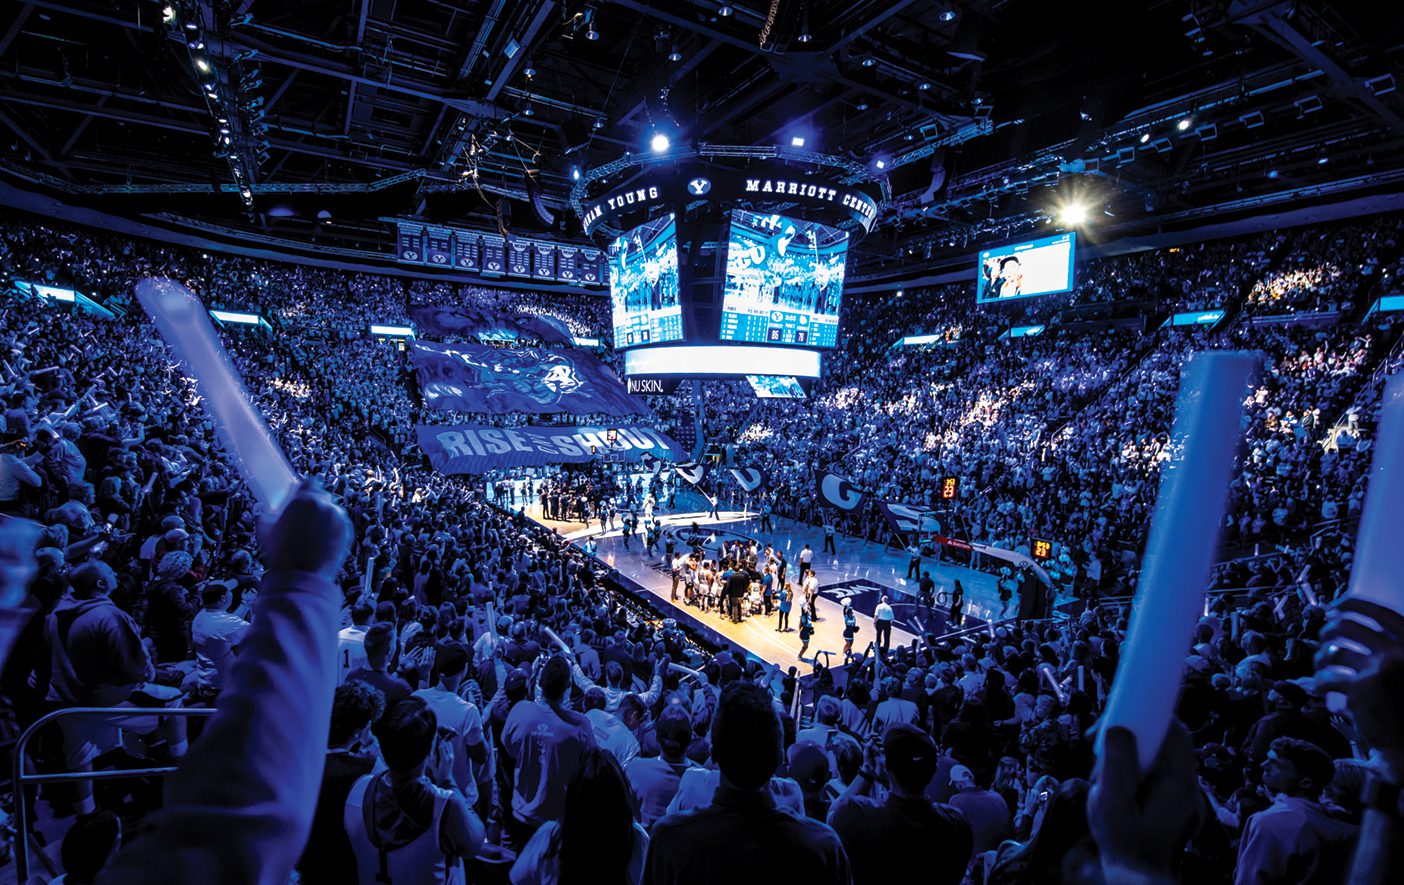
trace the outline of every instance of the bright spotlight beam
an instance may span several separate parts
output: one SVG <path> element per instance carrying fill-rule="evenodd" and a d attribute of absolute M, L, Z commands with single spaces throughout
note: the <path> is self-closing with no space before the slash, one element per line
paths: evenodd
<path fill-rule="evenodd" d="M 1072 203 L 1063 207 L 1060 211 L 1060 218 L 1063 223 L 1070 226 L 1079 225 L 1085 222 L 1087 218 L 1087 210 L 1085 206 L 1079 203 Z"/>
<path fill-rule="evenodd" d="M 650 144 L 652 151 L 656 153 L 662 153 L 668 150 L 670 146 L 670 140 L 667 135 L 661 133 L 657 133 L 652 136 Z"/>

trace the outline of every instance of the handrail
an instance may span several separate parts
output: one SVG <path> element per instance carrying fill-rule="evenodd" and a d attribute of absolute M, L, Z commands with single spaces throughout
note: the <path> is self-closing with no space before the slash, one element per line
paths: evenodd
<path fill-rule="evenodd" d="M 99 714 L 104 717 L 121 719 L 130 718 L 174 716 L 209 716 L 216 712 L 215 708 L 183 707 L 174 708 L 154 707 L 67 707 L 48 713 L 36 720 L 23 731 L 15 744 L 12 763 L 18 849 L 15 856 L 17 881 L 21 885 L 27 883 L 30 873 L 28 803 L 23 791 L 27 784 L 105 780 L 156 775 L 166 775 L 178 770 L 176 765 L 112 771 L 85 771 L 27 775 L 24 771 L 27 747 L 32 736 L 41 728 L 61 718 L 79 715 Z"/>
<path fill-rule="evenodd" d="M 1214 595 L 1215 596 L 1263 590 L 1268 591 L 1282 590 L 1297 586 L 1297 581 L 1272 585 L 1244 586 L 1225 588 L 1213 588 L 1205 591 L 1206 596 Z M 1099 598 L 1095 607 L 1100 608 L 1104 606 L 1123 606 L 1131 604 L 1135 597 L 1129 596 L 1103 597 Z"/>

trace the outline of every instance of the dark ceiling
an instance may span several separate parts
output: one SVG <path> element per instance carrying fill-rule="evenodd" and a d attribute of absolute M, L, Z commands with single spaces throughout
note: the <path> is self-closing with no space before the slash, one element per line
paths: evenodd
<path fill-rule="evenodd" d="M 1404 175 L 1403 16 L 1394 4 L 1374 2 L 1038 2 L 1034 0 L 592 0 L 237 0 L 10 0 L 0 12 L 0 174 L 107 211 L 346 248 L 388 252 L 390 230 L 379 218 L 406 215 L 578 237 L 568 204 L 573 172 L 641 151 L 657 129 L 685 142 L 746 145 L 783 144 L 802 133 L 808 149 L 867 162 L 884 159 L 894 201 L 859 253 L 861 272 L 907 267 L 1034 228 L 1060 202 L 1078 196 L 1106 232 L 1160 226 L 1199 216 L 1396 186 Z"/>

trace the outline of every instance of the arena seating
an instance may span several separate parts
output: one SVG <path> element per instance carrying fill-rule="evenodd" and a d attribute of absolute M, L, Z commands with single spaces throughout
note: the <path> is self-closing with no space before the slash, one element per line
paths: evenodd
<path fill-rule="evenodd" d="M 257 513 L 193 392 L 129 296 L 136 279 L 160 273 L 186 282 L 214 307 L 258 312 L 274 332 L 222 332 L 252 397 L 299 472 L 319 478 L 350 515 L 355 537 L 341 574 L 343 649 L 385 622 L 393 650 L 384 673 L 353 672 L 346 683 L 408 692 L 442 685 L 443 648 L 466 648 L 470 661 L 458 692 L 479 720 L 475 812 L 495 825 L 476 838 L 478 873 L 524 846 L 513 800 L 510 711 L 526 699 L 557 634 L 578 666 L 571 694 L 597 735 L 630 733 L 632 753 L 618 760 L 636 790 L 647 782 L 631 761 L 665 755 L 710 765 L 709 726 L 725 685 L 759 684 L 787 719 L 787 740 L 819 741 L 819 768 L 793 750 L 784 768 L 804 813 L 821 819 L 883 749 L 862 742 L 905 722 L 933 736 L 940 756 L 926 796 L 968 810 L 965 847 L 940 846 L 973 881 L 1052 881 L 1076 858 L 1110 850 L 1103 807 L 1087 805 L 1092 727 L 1114 678 L 1127 625 L 1123 598 L 1134 592 L 1182 367 L 1193 350 L 1242 349 L 1263 355 L 1231 498 L 1214 598 L 1188 652 L 1180 718 L 1193 740 L 1205 812 L 1172 858 L 1181 881 L 1253 881 L 1280 856 L 1250 839 L 1254 816 L 1270 812 L 1261 766 L 1270 752 L 1293 760 L 1339 825 L 1338 844 L 1349 846 L 1363 811 L 1357 797 L 1366 766 L 1312 679 L 1328 603 L 1343 590 L 1384 378 L 1401 366 L 1401 325 L 1363 312 L 1401 273 L 1399 216 L 1096 260 L 1074 292 L 997 311 L 974 310 L 966 284 L 913 290 L 900 297 L 849 296 L 839 345 L 810 401 L 756 401 L 743 383 L 709 384 L 699 397 L 709 440 L 735 439 L 741 463 L 767 467 L 776 512 L 817 524 L 812 475 L 830 468 L 886 498 L 936 507 L 939 476 L 962 476 L 963 496 L 940 514 L 949 535 L 1024 550 L 1033 536 L 1056 541 L 1051 570 L 1062 599 L 1082 598 L 1076 611 L 895 649 L 874 685 L 870 660 L 836 683 L 833 672 L 789 673 L 728 651 L 713 655 L 612 584 L 607 569 L 550 531 L 490 504 L 481 488 L 431 471 L 412 439 L 426 412 L 412 396 L 405 356 L 365 332 L 371 322 L 407 323 L 409 304 L 466 304 L 553 315 L 581 336 L 607 338 L 607 300 L 500 290 L 213 255 L 31 220 L 0 224 L 0 279 L 43 281 L 77 288 L 120 314 L 112 320 L 12 296 L 3 305 L 5 479 L 0 511 L 42 523 L 32 593 L 41 606 L 6 661 L 3 684 L 11 738 L 50 710 L 94 701 L 51 677 L 50 660 L 140 672 L 191 707 L 218 699 L 198 620 L 204 608 L 246 619 L 257 612 Z M 121 651 L 52 649 L 45 619 L 72 604 L 69 580 L 83 562 L 101 559 L 117 576 L 111 598 L 150 644 Z M 27 821 L 57 847 L 76 811 L 87 830 L 97 807 L 121 815 L 130 834 L 161 804 L 152 790 L 120 786 L 43 789 Z M 1144 328 L 1059 326 L 1064 311 L 1123 303 L 1143 304 Z M 1223 306 L 1230 317 L 1211 330 L 1155 328 L 1170 312 Z M 695 405 L 685 398 L 650 400 L 662 427 L 683 436 Z M 53 730 L 30 746 L 39 771 L 66 771 L 64 744 Z M 354 693 L 343 685 L 333 712 L 356 730 L 380 714 L 374 703 L 357 722 Z M 841 531 L 881 540 L 881 519 L 871 510 L 840 521 Z M 1259 315 L 1337 311 L 1331 323 L 1251 323 Z M 106 746 L 84 766 L 136 766 L 135 749 Z M 1008 342 L 999 333 L 1026 320 L 1050 325 L 1043 336 Z M 577 767 L 548 772 L 543 792 L 562 797 Z M 893 349 L 900 336 L 944 333 L 942 344 Z M 692 730 L 679 751 L 675 728 L 676 706 Z M 317 854 L 303 863 L 308 880 L 333 859 Z M 173 743 L 150 751 L 157 762 L 183 750 Z M 207 592 L 215 580 L 228 582 L 227 602 Z M 1326 775 L 1304 773 L 1319 757 L 1328 761 Z"/>

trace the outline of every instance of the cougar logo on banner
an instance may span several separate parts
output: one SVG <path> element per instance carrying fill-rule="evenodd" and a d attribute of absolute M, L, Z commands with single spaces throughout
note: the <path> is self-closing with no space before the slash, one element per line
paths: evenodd
<path fill-rule="evenodd" d="M 821 499 L 828 505 L 844 511 L 851 511 L 857 508 L 862 502 L 865 496 L 864 492 L 853 485 L 850 481 L 831 472 L 826 472 L 819 475 L 818 490 Z"/>
<path fill-rule="evenodd" d="M 743 490 L 749 493 L 755 491 L 764 483 L 765 473 L 759 468 L 731 468 L 731 473 Z"/>
<path fill-rule="evenodd" d="M 674 468 L 680 477 L 693 485 L 697 485 L 704 478 L 706 471 L 706 465 L 693 461 L 676 464 Z"/>

